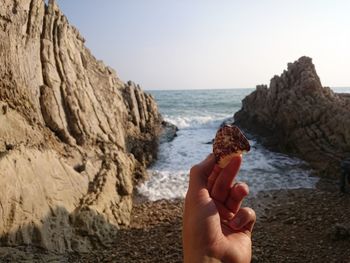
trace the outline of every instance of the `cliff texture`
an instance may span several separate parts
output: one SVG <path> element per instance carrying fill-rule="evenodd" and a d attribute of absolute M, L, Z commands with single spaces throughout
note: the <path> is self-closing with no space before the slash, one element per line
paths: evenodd
<path fill-rule="evenodd" d="M 69 250 L 84 251 L 96 246 L 107 245 L 120 226 L 129 224 L 134 183 L 145 176 L 145 167 L 155 159 L 157 150 L 157 141 L 162 121 L 153 98 L 141 90 L 139 86 L 131 82 L 123 83 L 113 70 L 94 58 L 90 52 L 84 45 L 84 39 L 74 27 L 70 25 L 53 0 L 46 5 L 44 0 L 3 0 L 0 5 L 0 210 L 0 242 L 1 246 L 33 245 L 61 252 Z"/>
<path fill-rule="evenodd" d="M 261 85 L 243 100 L 241 110 L 235 114 L 234 119 L 237 124 L 250 131 L 263 137 L 263 143 L 280 151 L 296 155 L 309 162 L 314 169 L 327 176 L 334 177 L 338 175 L 340 166 L 339 162 L 343 159 L 350 156 L 350 101 L 347 95 L 334 93 L 330 88 L 322 86 L 311 59 L 307 57 L 301 57 L 298 61 L 288 64 L 288 70 L 283 72 L 282 76 L 276 76 L 271 79 L 270 86 Z"/>

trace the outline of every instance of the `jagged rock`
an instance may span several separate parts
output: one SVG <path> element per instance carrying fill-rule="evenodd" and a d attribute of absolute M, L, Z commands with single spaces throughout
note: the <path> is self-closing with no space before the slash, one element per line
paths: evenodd
<path fill-rule="evenodd" d="M 350 155 L 350 102 L 348 95 L 336 94 L 330 88 L 322 86 L 311 59 L 307 57 L 301 57 L 298 61 L 288 64 L 288 70 L 283 72 L 282 76 L 276 76 L 271 79 L 270 86 L 261 85 L 243 100 L 241 110 L 234 115 L 235 123 L 247 130 L 263 137 L 264 144 L 280 151 L 296 155 L 309 162 L 319 173 L 330 177 L 338 176 L 340 169 L 340 161 Z"/>
<path fill-rule="evenodd" d="M 74 27 L 70 25 L 54 1 L 50 0 L 46 6 L 45 0 L 25 0 L 21 1 L 3 0 L 0 6 L 0 109 L 0 219 L 0 246 L 32 245 L 60 252 L 69 250 L 86 251 L 93 247 L 109 244 L 117 230 L 123 225 L 129 225 L 134 183 L 141 177 L 145 177 L 145 167 L 155 160 L 162 120 L 154 99 L 142 91 L 140 87 L 131 82 L 126 84 L 121 81 L 113 70 L 94 58 L 90 52 L 84 45 L 84 39 Z"/>
<path fill-rule="evenodd" d="M 127 130 L 131 133 L 126 138 L 125 144 L 128 151 L 134 155 L 139 162 L 145 166 L 153 162 L 157 156 L 158 146 L 158 141 L 150 139 L 139 131 L 151 135 L 150 132 L 151 128 L 155 129 L 154 123 L 158 124 L 155 131 L 157 135 L 160 135 L 161 129 L 161 117 L 158 112 L 157 107 L 152 96 L 142 91 L 139 85 L 137 85 L 130 81 L 124 85 L 124 89 L 122 93 L 128 113 L 128 119 Z M 141 149 L 140 145 L 144 145 Z"/>
<path fill-rule="evenodd" d="M 171 141 L 177 136 L 177 132 L 178 130 L 177 126 L 171 123 L 166 121 L 162 121 L 162 129 L 160 137 L 160 143 L 169 142 Z"/>

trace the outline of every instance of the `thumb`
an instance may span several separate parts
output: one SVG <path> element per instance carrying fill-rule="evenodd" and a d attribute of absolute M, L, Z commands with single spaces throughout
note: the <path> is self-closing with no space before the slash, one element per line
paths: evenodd
<path fill-rule="evenodd" d="M 207 158 L 200 163 L 195 165 L 191 168 L 190 173 L 189 188 L 194 190 L 198 190 L 204 188 L 206 188 L 207 184 L 208 177 L 213 169 L 215 164 L 215 158 L 213 154 L 211 154 L 207 156 Z"/>

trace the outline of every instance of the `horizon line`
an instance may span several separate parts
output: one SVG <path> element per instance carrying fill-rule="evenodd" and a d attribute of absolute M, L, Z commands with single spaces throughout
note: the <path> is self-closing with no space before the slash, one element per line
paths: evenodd
<path fill-rule="evenodd" d="M 161 89 L 155 88 L 156 89 L 149 88 L 151 89 L 145 88 L 141 88 L 146 91 L 176 91 L 193 90 L 232 90 L 237 89 L 235 90 L 252 89 L 256 89 L 256 85 L 255 87 L 248 88 L 244 87 L 246 88 L 174 88 L 166 89 L 168 88 Z M 329 86 L 323 86 L 323 88 L 326 87 L 328 87 L 332 89 L 350 89 L 350 85 L 348 86 L 333 86 L 335 87 Z"/>

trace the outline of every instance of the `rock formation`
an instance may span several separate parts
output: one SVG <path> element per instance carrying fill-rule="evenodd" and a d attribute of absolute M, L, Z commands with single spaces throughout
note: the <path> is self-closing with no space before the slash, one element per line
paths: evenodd
<path fill-rule="evenodd" d="M 0 6 L 0 207 L 0 246 L 33 245 L 60 252 L 67 251 L 85 251 L 92 247 L 107 245 L 120 226 L 129 224 L 130 213 L 132 206 L 132 195 L 134 183 L 145 176 L 145 169 L 156 157 L 158 137 L 162 120 L 153 98 L 141 90 L 139 86 L 131 82 L 123 83 L 113 70 L 94 58 L 90 52 L 84 45 L 84 39 L 74 27 L 70 25 L 53 0 L 45 4 L 45 0 L 3 0 Z"/>
<path fill-rule="evenodd" d="M 237 124 L 251 132 L 261 136 L 264 144 L 283 152 L 296 155 L 309 162 L 319 173 L 329 177 L 338 175 L 340 168 L 340 161 L 350 155 L 350 103 L 349 96 L 345 94 L 336 94 L 330 88 L 322 86 L 311 59 L 307 57 L 301 57 L 298 61 L 288 64 L 288 70 L 283 72 L 281 76 L 272 77 L 269 88 L 265 85 L 257 86 L 256 90 L 249 95 L 243 100 L 241 110 L 235 114 L 234 119 Z"/>
<path fill-rule="evenodd" d="M 160 143 L 169 142 L 173 140 L 174 140 L 175 137 L 177 137 L 177 132 L 179 131 L 177 126 L 169 122 L 163 120 L 162 123 L 162 131 L 159 139 Z"/>

